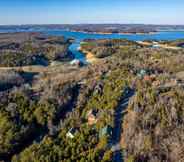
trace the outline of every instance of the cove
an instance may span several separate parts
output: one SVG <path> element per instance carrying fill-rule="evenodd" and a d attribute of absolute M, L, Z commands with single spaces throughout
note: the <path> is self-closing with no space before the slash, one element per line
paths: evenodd
<path fill-rule="evenodd" d="M 184 39 L 184 31 L 163 31 L 151 34 L 97 34 L 78 32 L 71 31 L 55 30 L 48 30 L 44 31 L 40 31 L 42 32 L 49 35 L 60 36 L 64 36 L 67 38 L 74 38 L 75 41 L 72 44 L 69 49 L 73 54 L 75 59 L 78 59 L 83 62 L 87 62 L 86 61 L 85 55 L 78 51 L 78 49 L 80 46 L 80 42 L 81 42 L 85 39 L 126 39 L 135 41 L 152 40 L 168 40 L 168 41 L 180 39 Z"/>

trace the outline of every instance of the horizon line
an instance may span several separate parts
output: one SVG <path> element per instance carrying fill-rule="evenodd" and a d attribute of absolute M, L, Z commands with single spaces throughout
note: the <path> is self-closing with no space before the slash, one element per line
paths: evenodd
<path fill-rule="evenodd" d="M 55 23 L 57 24 L 53 23 L 46 23 L 38 24 L 40 23 L 36 24 L 38 23 L 32 24 L 0 24 L 0 26 L 32 26 L 36 25 L 34 26 L 39 25 L 146 25 L 161 26 L 184 26 L 184 24 L 158 24 L 142 23 L 114 23 L 108 22 L 110 23 L 106 22 L 108 23 L 62 23 L 64 24 L 60 23 Z"/>

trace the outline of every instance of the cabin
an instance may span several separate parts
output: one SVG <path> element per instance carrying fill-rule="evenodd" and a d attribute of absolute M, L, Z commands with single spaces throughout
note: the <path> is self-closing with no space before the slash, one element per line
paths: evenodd
<path fill-rule="evenodd" d="M 67 132 L 66 137 L 69 138 L 73 139 L 78 131 L 77 128 L 72 128 Z"/>
<path fill-rule="evenodd" d="M 94 109 L 90 110 L 87 114 L 87 118 L 88 122 L 89 125 L 93 125 L 97 123 L 98 119 L 97 115 L 98 117 L 98 111 Z"/>
<path fill-rule="evenodd" d="M 113 130 L 111 126 L 109 125 L 106 126 L 100 130 L 99 135 L 100 138 L 105 137 L 103 136 L 112 137 L 112 132 Z"/>

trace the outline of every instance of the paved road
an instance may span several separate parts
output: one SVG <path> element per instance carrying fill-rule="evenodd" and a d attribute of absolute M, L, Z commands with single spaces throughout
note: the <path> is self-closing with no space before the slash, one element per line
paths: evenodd
<path fill-rule="evenodd" d="M 111 149 L 113 152 L 113 162 L 123 162 L 122 152 L 121 151 L 121 147 L 120 143 L 122 130 L 123 114 L 127 113 L 126 112 L 126 109 L 128 105 L 130 99 L 135 93 L 135 91 L 134 90 L 130 90 L 128 94 L 123 98 L 119 104 L 119 105 L 116 110 L 114 116 L 114 125 L 112 139 L 112 145 Z M 166 85 L 167 86 L 161 86 L 158 88 L 167 88 L 172 87 L 174 86 L 170 86 Z M 184 86 L 184 84 L 180 84 L 180 86 Z"/>
<path fill-rule="evenodd" d="M 112 148 L 111 148 L 114 153 L 113 154 L 113 162 L 121 162 L 123 161 L 121 149 L 120 142 L 121 138 L 122 128 L 123 115 L 126 111 L 126 109 L 128 105 L 129 99 L 134 95 L 134 91 L 132 90 L 129 91 L 129 92 L 119 104 L 119 105 L 116 110 L 114 116 L 114 125 L 112 139 L 113 144 Z"/>

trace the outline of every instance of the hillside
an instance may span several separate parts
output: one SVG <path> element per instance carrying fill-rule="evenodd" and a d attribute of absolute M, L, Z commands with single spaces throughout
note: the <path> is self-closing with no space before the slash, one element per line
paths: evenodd
<path fill-rule="evenodd" d="M 0 67 L 11 67 L 16 66 L 37 65 L 41 65 L 46 66 L 52 61 L 56 60 L 60 60 L 61 61 L 70 59 L 72 57 L 68 50 L 68 48 L 70 44 L 70 40 L 65 39 L 64 37 L 44 36 L 40 33 L 15 33 L 11 34 L 0 34 Z"/>
<path fill-rule="evenodd" d="M 47 66 L 36 72 L 20 69 L 0 69 L 0 156 L 0 160 L 7 162 L 37 162 L 39 161 L 50 162 L 86 161 L 91 162 L 95 161 L 110 162 L 116 159 L 123 160 L 129 162 L 137 162 L 141 161 L 150 162 L 161 161 L 176 162 L 183 159 L 180 151 L 184 144 L 182 135 L 183 131 L 183 108 L 184 102 L 183 85 L 184 77 L 182 76 L 184 69 L 184 49 L 175 50 L 162 48 L 153 48 L 149 46 L 145 46 L 133 41 L 123 40 L 118 39 L 114 40 L 102 39 L 104 40 L 85 40 L 81 45 L 81 49 L 91 53 L 99 60 L 83 67 L 70 65 L 68 60 L 57 66 Z M 48 46 L 62 43 L 67 46 L 64 37 L 44 37 L 37 34 L 33 36 L 32 41 L 41 48 L 45 49 L 45 42 Z M 55 60 L 55 53 L 52 53 L 51 58 L 45 53 L 43 55 L 50 60 Z M 11 33 L 9 38 L 4 38 L 0 42 L 0 47 L 11 38 Z M 20 46 L 25 45 L 25 37 L 22 42 L 18 42 Z M 31 54 L 37 47 L 31 46 Z M 23 48 L 18 48 L 19 53 Z M 2 66 L 7 64 L 1 63 Z M 19 64 L 14 64 L 18 67 Z"/>

